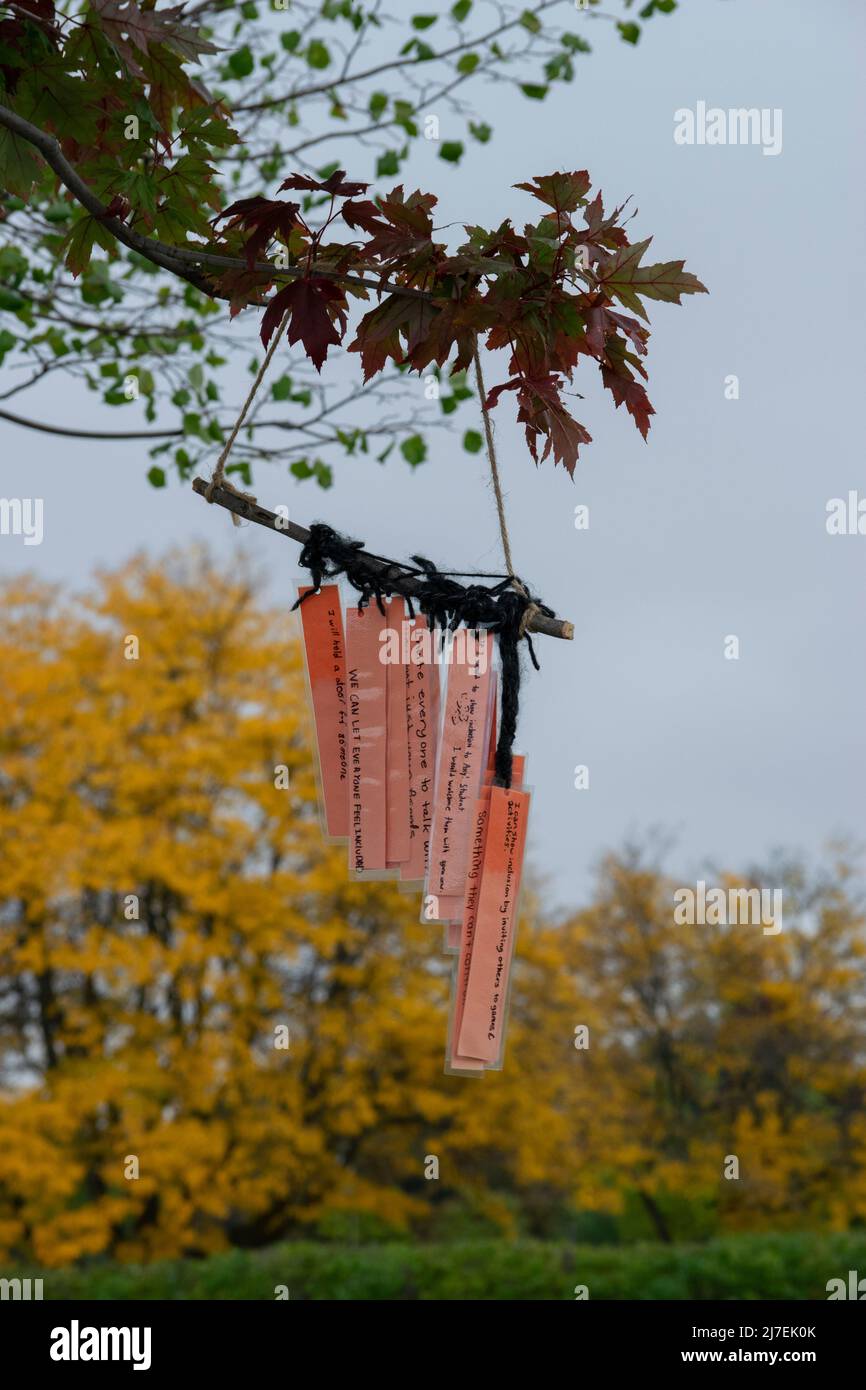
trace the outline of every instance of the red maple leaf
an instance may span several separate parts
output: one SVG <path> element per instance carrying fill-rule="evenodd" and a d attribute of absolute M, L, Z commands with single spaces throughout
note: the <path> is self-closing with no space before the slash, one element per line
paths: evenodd
<path fill-rule="evenodd" d="M 270 289 L 272 281 L 264 273 L 237 267 L 225 271 L 217 278 L 222 293 L 229 299 L 230 317 L 234 318 L 244 308 L 251 304 L 262 304 L 264 293 Z"/>
<path fill-rule="evenodd" d="M 339 345 L 345 332 L 347 303 L 345 293 L 337 284 L 321 276 L 294 280 L 269 300 L 261 325 L 261 340 L 266 347 L 287 312 L 292 311 L 288 329 L 289 344 L 300 342 L 319 373 L 326 358 L 329 345 Z"/>
<path fill-rule="evenodd" d="M 646 439 L 650 424 L 650 416 L 655 413 L 644 388 L 640 382 L 619 374 L 609 367 L 601 364 L 601 373 L 605 387 L 611 391 L 617 408 L 623 403 L 634 420 L 644 439 Z"/>
<path fill-rule="evenodd" d="M 228 228 L 240 228 L 249 234 L 245 242 L 244 247 L 248 268 L 252 271 L 258 257 L 277 235 L 287 239 L 292 229 L 302 224 L 298 218 L 299 204 L 281 200 L 270 200 L 256 196 L 236 201 L 212 219 L 212 226 L 224 219 L 228 219 Z"/>
<path fill-rule="evenodd" d="M 346 170 L 337 169 L 325 181 L 317 180 L 305 174 L 294 173 L 280 185 L 278 192 L 290 190 L 321 191 L 336 196 L 354 198 L 366 191 L 369 186 L 367 183 L 346 181 Z"/>
<path fill-rule="evenodd" d="M 552 451 L 555 462 L 561 462 L 572 478 L 578 457 L 580 445 L 591 443 L 591 434 L 567 412 L 560 397 L 561 381 L 554 373 L 546 376 L 535 377 L 517 376 L 489 391 L 486 403 L 487 410 L 494 407 L 501 393 L 507 390 L 515 390 L 519 406 L 517 420 L 524 424 L 528 447 L 536 463 L 544 461 Z M 538 450 L 539 437 L 546 441 L 540 456 Z"/>

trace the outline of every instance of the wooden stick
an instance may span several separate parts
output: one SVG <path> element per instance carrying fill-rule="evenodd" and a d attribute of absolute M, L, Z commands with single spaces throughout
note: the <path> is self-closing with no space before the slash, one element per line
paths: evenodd
<path fill-rule="evenodd" d="M 308 540 L 310 534 L 308 530 L 264 508 L 248 497 L 226 486 L 214 486 L 212 493 L 212 501 L 240 518 L 258 524 L 296 541 L 303 546 Z M 573 639 L 574 629 L 572 622 L 535 613 L 530 616 L 527 626 L 530 631 L 567 640 Z M 376 574 L 388 569 L 384 561 L 360 552 L 372 574 Z M 413 594 L 423 592 L 423 580 L 407 577 L 400 582 L 408 593 Z M 193 490 L 200 496 L 207 497 L 210 485 L 203 478 L 195 478 L 192 484 Z"/>

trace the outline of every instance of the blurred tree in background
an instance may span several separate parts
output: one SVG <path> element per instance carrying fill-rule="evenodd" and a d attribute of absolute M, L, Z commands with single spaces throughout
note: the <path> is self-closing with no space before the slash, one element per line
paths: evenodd
<path fill-rule="evenodd" d="M 531 899 L 522 918 L 505 1070 L 476 1081 L 443 1074 L 449 963 L 441 954 L 441 928 L 418 924 L 418 898 L 388 883 L 348 881 L 344 851 L 321 841 L 301 661 L 288 616 L 264 610 L 249 576 L 226 574 L 199 551 L 152 562 L 138 557 L 78 602 L 27 579 L 6 585 L 0 657 L 0 1019 L 3 1095 L 0 1111 L 0 1257 L 57 1265 L 102 1253 L 126 1262 L 266 1245 L 288 1235 L 525 1233 L 545 1237 L 684 1239 L 729 1229 L 849 1228 L 865 1222 L 864 912 L 849 871 L 841 861 L 815 879 L 784 863 L 735 879 L 784 887 L 784 931 L 769 937 L 756 927 L 674 927 L 672 881 L 631 852 L 608 859 L 593 902 L 564 922 L 550 922 Z M 440 1181 L 424 1179 L 425 1155 L 439 1156 Z M 728 1154 L 739 1156 L 740 1180 L 723 1178 Z M 589 1027 L 589 1048 L 574 1046 L 578 1026 Z"/>

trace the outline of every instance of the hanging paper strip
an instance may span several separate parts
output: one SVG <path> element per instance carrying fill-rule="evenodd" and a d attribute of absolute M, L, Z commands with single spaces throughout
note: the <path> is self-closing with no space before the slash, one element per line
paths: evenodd
<path fill-rule="evenodd" d="M 423 882 L 427 872 L 432 828 L 434 784 L 440 708 L 439 683 L 439 670 L 432 658 L 427 620 L 419 615 L 410 625 L 409 638 L 410 660 L 406 666 L 407 678 L 409 729 L 410 845 L 409 860 L 401 866 L 401 878 L 405 881 Z"/>
<path fill-rule="evenodd" d="M 469 857 L 473 812 L 487 757 L 487 742 L 493 687 L 490 657 L 492 644 L 488 641 L 459 643 L 455 642 L 449 665 L 440 742 L 438 752 L 431 851 L 424 897 L 437 904 L 431 919 L 442 920 L 442 905 L 453 916 L 462 906 Z M 454 898 L 460 898 L 460 908 L 455 909 Z"/>
<path fill-rule="evenodd" d="M 509 986 L 530 798 L 523 788 L 524 758 L 514 755 L 511 789 L 494 784 L 497 729 L 497 682 L 492 666 L 493 642 L 462 630 L 444 655 L 447 684 L 440 694 L 441 633 L 431 631 L 424 616 L 408 620 L 403 597 L 390 598 L 383 614 L 377 602 L 347 609 L 343 622 L 337 585 L 324 585 L 320 591 L 299 588 L 304 648 L 315 722 L 324 821 L 329 837 L 347 837 L 350 872 L 356 876 L 393 876 L 425 885 L 422 920 L 446 923 L 446 948 L 456 953 L 445 1070 L 463 1075 L 501 1066 Z"/>
<path fill-rule="evenodd" d="M 409 861 L 410 853 L 409 702 L 409 675 L 408 624 L 404 599 L 396 596 L 387 603 L 388 641 L 385 646 L 388 659 L 386 668 L 387 700 L 387 792 L 386 846 L 388 867 L 400 868 Z"/>
<path fill-rule="evenodd" d="M 356 874 L 383 874 L 387 867 L 387 667 L 382 658 L 387 620 L 374 603 L 364 608 L 349 607 L 346 614 L 347 703 L 349 743 L 349 868 Z"/>
<path fill-rule="evenodd" d="M 445 949 L 450 952 L 459 952 L 461 948 L 466 899 L 470 889 L 471 872 L 468 872 L 463 895 L 450 899 L 440 899 L 440 915 L 446 923 Z M 487 760 L 481 792 L 484 797 L 486 787 L 489 801 L 489 787 L 494 779 L 494 774 L 497 732 L 497 690 L 495 680 L 492 688 Z M 513 776 L 514 785 L 520 786 L 522 776 L 523 760 L 515 756 Z M 473 837 L 471 849 L 473 855 L 475 842 Z"/>
<path fill-rule="evenodd" d="M 520 890 L 530 799 L 528 791 L 493 786 L 491 790 L 474 931 L 472 938 L 462 1017 L 456 1036 L 456 1057 L 479 1061 L 485 1066 L 496 1066 L 502 1049 L 510 972 L 517 921 L 517 903 Z"/>
<path fill-rule="evenodd" d="M 462 1026 L 477 920 L 490 814 L 492 779 L 489 773 L 476 804 L 471 863 L 467 876 L 467 886 L 460 932 L 459 946 L 460 954 L 452 979 L 451 1014 L 448 1043 L 448 1062 L 453 1070 L 479 1070 L 486 1064 L 479 1058 L 468 1058 L 460 1056 L 457 1045 Z M 515 754 L 513 762 L 513 789 L 520 790 L 525 774 L 525 758 Z"/>
<path fill-rule="evenodd" d="M 308 587 L 299 587 L 299 596 L 308 595 L 300 605 L 305 657 L 313 710 L 317 744 L 319 776 L 324 823 L 328 837 L 340 839 L 348 836 L 348 763 L 345 644 L 339 590 L 337 585 L 325 585 L 317 594 Z"/>

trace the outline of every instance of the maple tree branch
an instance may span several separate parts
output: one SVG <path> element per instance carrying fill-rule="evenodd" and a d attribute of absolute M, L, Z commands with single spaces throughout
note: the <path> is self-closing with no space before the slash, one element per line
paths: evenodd
<path fill-rule="evenodd" d="M 280 97 L 269 98 L 257 103 L 244 104 L 233 107 L 233 113 L 262 111 L 298 99 L 334 91 L 342 85 L 359 82 L 388 71 L 439 61 L 490 42 L 506 32 L 522 24 L 522 15 L 506 21 L 487 33 L 476 37 L 468 37 L 435 54 L 430 58 L 420 58 L 414 54 L 382 63 L 358 73 L 345 73 L 329 80 L 300 88 L 296 88 Z M 544 0 L 525 12 L 536 15 L 565 2 L 564 0 Z"/>
<path fill-rule="evenodd" d="M 202 478 L 194 478 L 192 487 L 197 494 L 223 507 L 238 517 L 263 526 L 304 545 L 309 539 L 310 534 L 308 530 L 260 506 L 255 500 L 228 487 L 210 484 Z M 530 615 L 526 626 L 530 631 L 567 640 L 573 639 L 574 628 L 571 622 L 557 618 L 551 618 L 539 612 Z M 373 573 L 387 572 L 392 567 L 389 562 L 368 554 L 363 550 L 359 552 Z M 424 579 L 420 576 L 416 583 L 411 577 L 401 578 L 401 585 L 410 594 L 424 591 Z"/>
<path fill-rule="evenodd" d="M 55 138 L 22 118 L 6 106 L 0 105 L 0 124 L 33 146 L 77 201 L 119 242 L 151 262 L 190 284 L 211 299 L 229 299 L 230 295 L 220 290 L 201 271 L 208 268 L 219 270 L 250 268 L 244 258 L 172 246 L 142 235 L 108 212 L 107 208 L 67 160 Z M 428 300 L 432 297 L 426 291 L 322 268 L 311 271 L 313 275 L 374 290 Z M 275 268 L 269 261 L 258 261 L 252 269 L 269 276 L 272 281 L 306 274 L 306 267 Z"/>

